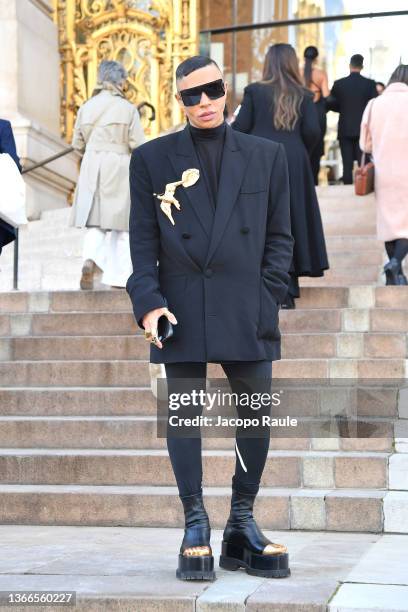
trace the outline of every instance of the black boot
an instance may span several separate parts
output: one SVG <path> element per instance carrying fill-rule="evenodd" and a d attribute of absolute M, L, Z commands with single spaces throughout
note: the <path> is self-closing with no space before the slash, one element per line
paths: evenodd
<path fill-rule="evenodd" d="M 210 528 L 208 516 L 203 504 L 202 493 L 198 494 L 180 498 L 183 504 L 185 519 L 185 528 L 184 537 L 180 549 L 178 567 L 176 575 L 179 579 L 186 580 L 215 580 L 214 561 L 210 545 Z M 208 547 L 208 553 L 199 555 L 197 554 L 185 554 L 187 550 L 196 547 Z"/>
<path fill-rule="evenodd" d="M 244 568 L 248 574 L 258 576 L 270 578 L 282 578 L 290 575 L 289 562 L 289 557 L 285 547 L 272 543 L 260 530 L 253 516 L 253 506 L 256 495 L 240 493 L 233 488 L 230 515 L 223 535 L 222 550 L 220 558 L 220 567 L 229 570 L 236 570 L 240 567 Z M 269 544 L 277 550 L 271 554 L 267 553 L 266 548 Z"/>
<path fill-rule="evenodd" d="M 386 278 L 386 285 L 396 285 L 400 284 L 399 280 L 400 268 L 400 262 L 393 256 L 389 261 L 384 267 L 384 271 Z"/>

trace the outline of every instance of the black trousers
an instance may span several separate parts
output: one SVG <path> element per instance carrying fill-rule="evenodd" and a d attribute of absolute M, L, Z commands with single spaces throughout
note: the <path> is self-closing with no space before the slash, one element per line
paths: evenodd
<path fill-rule="evenodd" d="M 244 437 L 251 434 L 250 428 L 236 427 L 236 456 L 234 482 L 238 482 L 241 490 L 255 495 L 258 491 L 260 481 L 265 464 L 269 447 L 269 427 L 263 428 L 261 438 L 258 430 L 252 432 L 256 437 Z M 198 428 L 195 437 L 173 437 L 168 426 L 167 444 L 170 458 L 181 497 L 197 494 L 202 490 L 202 479 L 203 475 L 201 451 L 202 447 L 201 434 Z M 221 364 L 230 384 L 232 393 L 271 393 L 272 361 L 253 361 L 251 362 L 225 362 Z M 203 362 L 188 363 L 165 363 L 168 390 L 169 394 L 175 392 L 190 393 L 193 389 L 206 391 L 206 374 L 207 364 Z M 182 414 L 190 416 L 202 415 L 203 406 L 195 406 L 193 402 L 183 407 Z M 248 406 L 240 406 L 239 401 L 236 406 L 239 417 L 248 416 Z M 270 414 L 270 405 L 263 410 L 263 414 Z"/>
<path fill-rule="evenodd" d="M 343 184 L 353 184 L 353 162 L 356 160 L 360 165 L 361 157 L 362 153 L 359 147 L 359 138 L 339 138 L 339 143 L 341 152 L 343 167 Z"/>
<path fill-rule="evenodd" d="M 408 238 L 399 238 L 401 239 L 396 239 L 392 241 L 385 242 L 385 247 L 387 254 L 390 259 L 395 257 L 399 261 L 400 265 L 400 272 L 402 272 L 402 263 L 408 253 Z"/>

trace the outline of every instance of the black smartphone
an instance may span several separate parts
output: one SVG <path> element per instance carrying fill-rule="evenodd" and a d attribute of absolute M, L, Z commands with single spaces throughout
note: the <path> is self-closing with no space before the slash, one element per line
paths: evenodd
<path fill-rule="evenodd" d="M 162 315 L 158 320 L 157 329 L 157 333 L 159 341 L 163 343 L 173 336 L 173 327 L 171 323 L 165 315 Z"/>

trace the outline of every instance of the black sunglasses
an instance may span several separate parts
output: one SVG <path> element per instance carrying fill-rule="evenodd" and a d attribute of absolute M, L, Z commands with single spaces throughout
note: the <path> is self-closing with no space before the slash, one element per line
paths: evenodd
<path fill-rule="evenodd" d="M 225 95 L 225 87 L 222 79 L 218 79 L 189 89 L 180 90 L 179 93 L 185 106 L 193 106 L 199 104 L 201 100 L 202 93 L 204 93 L 212 100 L 218 99 Z"/>

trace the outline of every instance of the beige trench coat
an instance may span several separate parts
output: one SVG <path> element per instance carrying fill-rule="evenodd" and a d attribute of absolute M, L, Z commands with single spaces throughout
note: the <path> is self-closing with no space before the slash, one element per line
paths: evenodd
<path fill-rule="evenodd" d="M 100 93 L 88 100 L 79 109 L 75 125 L 72 146 L 79 151 L 85 151 L 75 192 L 70 224 L 77 227 L 97 227 L 108 230 L 128 231 L 130 204 L 129 179 L 129 166 L 131 150 L 143 143 L 145 138 L 137 109 L 115 90 L 103 89 Z"/>
<path fill-rule="evenodd" d="M 408 129 L 408 86 L 403 83 L 391 83 L 385 90 L 382 95 L 369 102 L 364 112 L 361 125 L 360 144 L 361 149 L 372 154 L 375 167 L 375 193 L 377 213 L 377 236 L 379 240 L 390 241 L 401 238 L 408 238 L 408 194 L 407 171 Z"/>

